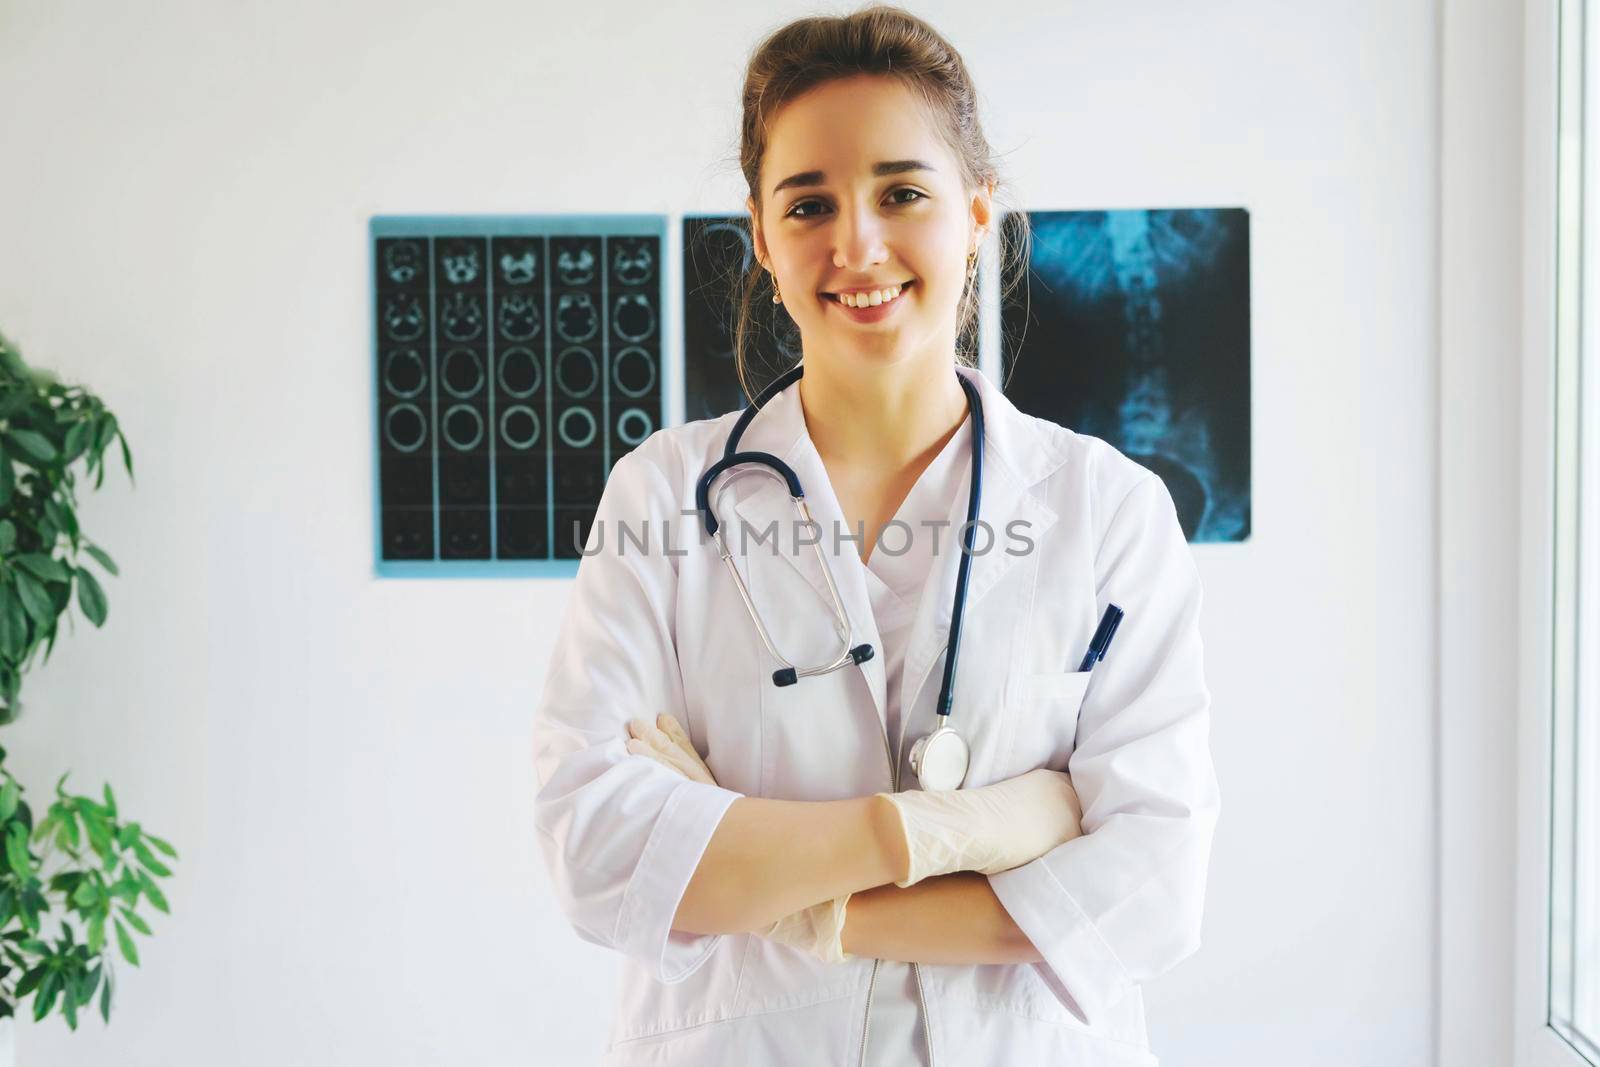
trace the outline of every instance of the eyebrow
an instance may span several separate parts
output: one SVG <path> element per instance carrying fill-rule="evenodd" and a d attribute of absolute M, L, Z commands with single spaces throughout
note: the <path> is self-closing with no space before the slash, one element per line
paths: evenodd
<path fill-rule="evenodd" d="M 925 162 L 918 160 L 900 160 L 876 163 L 873 167 L 873 176 L 883 176 L 915 171 L 935 172 L 935 168 Z M 795 174 L 782 180 L 773 188 L 773 194 L 792 187 L 812 187 L 824 184 L 826 177 L 822 171 L 814 170 Z"/>

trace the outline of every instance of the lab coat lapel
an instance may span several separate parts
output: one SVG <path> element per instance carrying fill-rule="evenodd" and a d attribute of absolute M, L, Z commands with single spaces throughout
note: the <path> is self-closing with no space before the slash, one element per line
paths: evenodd
<path fill-rule="evenodd" d="M 1032 490 L 1066 461 L 1066 456 L 981 373 L 958 367 L 958 371 L 978 385 L 985 416 L 985 456 L 979 518 L 994 534 L 988 551 L 972 557 L 960 655 L 957 662 L 955 703 L 958 709 L 975 665 L 989 658 L 980 652 L 990 631 L 1001 631 L 997 616 L 1016 612 L 1018 605 L 1006 602 L 986 602 L 986 597 L 1013 568 L 1029 560 L 1031 553 L 1015 551 L 1023 544 L 1007 535 L 1009 523 L 1025 523 L 1017 530 L 1036 547 L 1059 516 Z M 931 572 L 908 640 L 906 660 L 901 679 L 901 750 L 908 720 L 917 714 L 920 732 L 933 726 L 917 708 L 925 699 L 931 712 L 940 687 L 960 559 L 960 525 L 965 522 L 971 471 L 962 481 L 950 514 L 952 524 Z M 987 538 L 981 526 L 974 534 L 975 550 L 981 550 Z"/>
<path fill-rule="evenodd" d="M 800 520 L 783 481 L 753 472 L 741 477 L 728 490 L 728 496 L 736 498 L 730 509 L 745 525 L 745 551 L 741 551 L 739 523 L 729 524 L 726 534 L 776 646 L 786 657 L 809 667 L 817 657 L 809 651 L 821 647 L 820 635 L 831 629 L 832 597 L 816 565 L 816 550 L 808 545 L 794 548 L 794 531 Z M 878 632 L 856 542 L 841 539 L 835 551 L 834 530 L 845 531 L 843 518 L 825 469 L 806 431 L 796 382 L 771 399 L 750 424 L 740 441 L 739 451 L 768 451 L 792 467 L 800 480 L 811 515 L 821 530 L 821 550 L 827 559 L 852 628 L 850 645 L 871 644 L 877 654 L 863 664 L 841 669 L 860 671 L 887 739 L 886 682 Z M 760 579 L 751 568 L 785 566 L 805 580 L 817 597 L 806 604 L 788 604 L 778 611 L 759 597 Z M 776 530 L 776 549 L 756 540 Z M 719 479 L 720 486 L 746 468 L 740 467 Z"/>

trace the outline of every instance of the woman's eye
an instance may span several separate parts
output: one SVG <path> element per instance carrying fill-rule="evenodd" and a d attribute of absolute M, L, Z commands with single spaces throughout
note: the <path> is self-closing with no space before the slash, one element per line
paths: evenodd
<path fill-rule="evenodd" d="M 898 205 L 913 203 L 918 200 L 927 198 L 920 191 L 907 187 L 903 187 L 893 191 L 889 194 L 892 202 Z M 821 201 L 810 199 L 795 203 L 786 213 L 786 217 L 793 217 L 804 218 L 815 217 L 816 213 L 801 210 L 811 206 L 822 206 Z M 904 193 L 911 194 L 912 199 L 894 199 Z"/>

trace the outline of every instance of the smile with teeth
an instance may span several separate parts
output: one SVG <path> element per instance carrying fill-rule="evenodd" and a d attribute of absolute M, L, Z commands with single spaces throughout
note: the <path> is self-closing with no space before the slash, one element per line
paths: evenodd
<path fill-rule="evenodd" d="M 876 290 L 847 292 L 827 295 L 848 307 L 860 307 L 875 306 L 895 300 L 911 282 Z"/>

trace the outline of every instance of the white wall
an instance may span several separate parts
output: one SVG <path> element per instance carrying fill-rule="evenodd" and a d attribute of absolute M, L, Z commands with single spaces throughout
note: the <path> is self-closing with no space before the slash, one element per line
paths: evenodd
<path fill-rule="evenodd" d="M 41 798 L 64 768 L 81 788 L 112 780 L 123 806 L 181 848 L 174 909 L 124 980 L 113 1027 L 23 1026 L 22 1064 L 478 1064 L 591 1062 L 605 1039 L 614 962 L 570 933 L 548 896 L 531 823 L 530 717 L 568 586 L 563 581 L 381 581 L 373 579 L 366 219 L 379 213 L 717 210 L 738 205 L 735 108 L 742 58 L 761 32 L 805 5 L 605 3 L 307 4 L 188 1 L 157 5 L 0 3 L 0 325 L 32 360 L 89 384 L 117 411 L 136 450 L 138 489 L 116 474 L 83 502 L 86 527 L 123 563 L 104 632 L 80 624 L 24 689 L 31 714 L 3 736 L 13 764 Z M 1436 622 L 1438 13 L 1423 1 L 914 4 L 961 47 L 984 94 L 989 128 L 1028 207 L 1246 206 L 1252 212 L 1254 535 L 1246 545 L 1198 546 L 1224 813 L 1216 840 L 1203 950 L 1148 991 L 1153 1047 L 1173 1067 L 1429 1063 L 1434 1045 Z"/>
<path fill-rule="evenodd" d="M 1539 254 L 1540 241 L 1530 240 L 1524 261 L 1523 224 L 1548 203 L 1530 181 L 1524 214 L 1524 5 L 1497 0 L 1454 0 L 1441 32 L 1441 117 L 1439 443 L 1439 646 L 1438 743 L 1439 865 L 1438 1064 L 1454 1067 L 1503 1067 L 1513 1062 L 1515 789 L 1509 770 L 1516 766 L 1518 682 L 1519 509 L 1510 503 L 1520 500 L 1523 265 Z M 1527 148 L 1542 159 L 1554 149 L 1535 113 L 1529 113 Z M 1535 18 L 1527 37 L 1537 58 L 1542 37 Z M 1540 345 L 1528 344 L 1529 363 L 1537 367 Z M 1554 8 L 1553 0 L 1533 0 L 1529 8 Z M 1537 80 L 1544 65 L 1535 59 L 1529 72 Z M 1543 96 L 1530 80 L 1529 99 Z"/>

